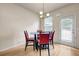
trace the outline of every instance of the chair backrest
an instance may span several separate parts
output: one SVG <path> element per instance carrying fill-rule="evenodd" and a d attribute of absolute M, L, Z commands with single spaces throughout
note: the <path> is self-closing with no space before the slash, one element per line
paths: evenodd
<path fill-rule="evenodd" d="M 37 30 L 38 33 L 42 33 L 42 30 Z"/>
<path fill-rule="evenodd" d="M 52 40 L 53 40 L 54 35 L 55 31 L 54 32 L 50 32 L 49 35 L 49 39 Z"/>
<path fill-rule="evenodd" d="M 49 44 L 49 34 L 39 34 L 39 43 L 42 44 Z"/>
<path fill-rule="evenodd" d="M 27 31 L 24 31 L 24 33 L 26 41 L 29 39 L 29 36 Z"/>

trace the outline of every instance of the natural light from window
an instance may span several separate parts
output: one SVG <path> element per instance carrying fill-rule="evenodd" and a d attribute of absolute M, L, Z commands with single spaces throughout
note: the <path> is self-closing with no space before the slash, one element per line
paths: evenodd
<path fill-rule="evenodd" d="M 45 31 L 52 31 L 52 25 L 53 21 L 52 23 L 52 17 L 51 16 L 44 19 L 44 27 Z"/>

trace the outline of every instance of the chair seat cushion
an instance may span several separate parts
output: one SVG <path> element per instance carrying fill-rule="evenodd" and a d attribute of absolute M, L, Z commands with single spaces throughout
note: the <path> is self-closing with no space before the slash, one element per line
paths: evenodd
<path fill-rule="evenodd" d="M 29 38 L 28 41 L 34 41 L 34 39 L 33 38 Z"/>
<path fill-rule="evenodd" d="M 49 41 L 53 39 L 49 38 Z"/>

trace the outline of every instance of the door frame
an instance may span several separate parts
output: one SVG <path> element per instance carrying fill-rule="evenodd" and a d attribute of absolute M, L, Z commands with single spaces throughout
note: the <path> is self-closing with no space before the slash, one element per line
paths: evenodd
<path fill-rule="evenodd" d="M 64 15 L 60 17 L 60 22 L 59 29 L 59 33 L 60 35 L 59 36 L 60 44 L 68 45 L 69 46 L 76 47 L 76 15 L 75 14 L 73 15 L 65 15 L 64 17 Z M 72 17 L 73 18 L 73 22 L 72 27 L 73 25 L 72 30 L 72 43 L 63 41 L 61 41 L 61 19 L 66 17 Z M 64 42 L 64 43 L 63 44 L 63 42 Z"/>

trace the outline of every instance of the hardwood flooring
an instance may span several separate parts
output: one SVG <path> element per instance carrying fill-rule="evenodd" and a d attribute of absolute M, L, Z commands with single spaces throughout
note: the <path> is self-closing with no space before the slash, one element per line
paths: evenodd
<path fill-rule="evenodd" d="M 0 56 L 39 56 L 39 51 L 34 50 L 36 51 L 34 51 L 32 46 L 28 46 L 25 52 L 24 49 L 24 45 L 22 45 L 17 47 L 4 51 L 0 52 Z M 54 46 L 50 45 L 50 55 L 53 56 L 79 56 L 79 49 L 73 48 L 68 46 L 57 44 L 55 44 L 54 50 L 53 47 Z M 42 52 L 41 50 L 42 54 L 41 52 L 42 56 L 48 56 L 48 50 L 42 50 Z"/>

